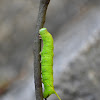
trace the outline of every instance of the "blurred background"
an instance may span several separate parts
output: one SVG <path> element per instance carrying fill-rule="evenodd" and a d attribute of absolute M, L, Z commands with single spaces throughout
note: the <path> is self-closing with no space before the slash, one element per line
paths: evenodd
<path fill-rule="evenodd" d="M 58 93 L 62 100 L 100 100 L 100 62 L 100 0 L 51 0 L 48 8 L 46 21 L 45 26 L 48 30 L 54 37 L 54 67 L 53 65 L 54 71 L 54 84 L 56 92 Z M 37 17 L 39 6 L 39 0 L 0 0 L 0 100 L 35 100 L 34 74 L 34 70 L 33 61 L 34 57 L 33 50 L 34 46 L 33 41 L 36 24 Z M 54 94 L 47 99 L 50 100 L 59 100 Z"/>

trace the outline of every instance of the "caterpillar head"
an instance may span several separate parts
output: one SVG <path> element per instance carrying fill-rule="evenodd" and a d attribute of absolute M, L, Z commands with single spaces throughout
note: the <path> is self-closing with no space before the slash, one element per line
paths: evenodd
<path fill-rule="evenodd" d="M 46 28 L 41 28 L 39 31 L 40 34 L 42 38 L 46 36 L 47 32 L 48 33 Z"/>

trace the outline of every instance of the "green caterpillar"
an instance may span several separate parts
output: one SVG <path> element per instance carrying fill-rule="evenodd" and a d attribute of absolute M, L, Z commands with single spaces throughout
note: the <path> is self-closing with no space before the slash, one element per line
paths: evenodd
<path fill-rule="evenodd" d="M 54 89 L 53 80 L 53 57 L 54 55 L 53 50 L 54 48 L 52 35 L 48 32 L 46 28 L 41 28 L 39 31 L 41 37 L 43 41 L 43 48 L 41 53 L 40 51 L 41 57 L 41 63 L 42 77 L 42 81 L 44 85 L 44 89 L 43 98 L 47 98 L 48 97 L 52 94 L 56 94 L 59 99 L 60 100 L 62 100 L 60 98 Z"/>

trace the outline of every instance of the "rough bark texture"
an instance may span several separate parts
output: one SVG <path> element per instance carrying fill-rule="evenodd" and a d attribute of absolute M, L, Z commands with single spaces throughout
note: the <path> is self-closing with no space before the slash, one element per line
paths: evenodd
<path fill-rule="evenodd" d="M 34 73 L 35 87 L 36 100 L 43 100 L 42 88 L 41 77 L 41 69 L 40 60 L 41 60 L 40 56 L 41 46 L 41 42 L 39 38 L 39 29 L 43 27 L 45 22 L 47 8 L 50 1 L 51 0 L 40 0 L 40 4 L 38 16 L 36 28 L 36 33 L 34 35 L 34 52 L 33 50 L 34 54 Z"/>

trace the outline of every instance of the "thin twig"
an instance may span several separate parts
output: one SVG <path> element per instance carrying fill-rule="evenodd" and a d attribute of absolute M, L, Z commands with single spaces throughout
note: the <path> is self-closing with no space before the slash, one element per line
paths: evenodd
<path fill-rule="evenodd" d="M 41 70 L 40 59 L 41 59 L 39 54 L 41 50 L 41 41 L 39 39 L 39 29 L 43 27 L 45 22 L 45 18 L 48 5 L 50 1 L 51 0 L 40 0 L 40 3 L 38 16 L 36 28 L 36 31 L 34 37 L 34 51 L 33 49 L 34 55 L 34 73 L 35 87 L 36 100 L 43 100 L 42 90 L 41 75 Z"/>

